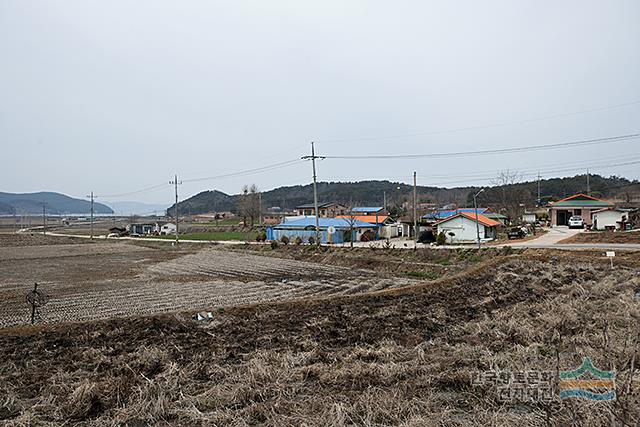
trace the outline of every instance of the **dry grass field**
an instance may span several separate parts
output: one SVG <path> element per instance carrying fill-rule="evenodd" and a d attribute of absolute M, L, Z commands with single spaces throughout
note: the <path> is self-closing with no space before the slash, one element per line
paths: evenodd
<path fill-rule="evenodd" d="M 227 251 L 219 247 L 170 251 L 129 245 L 122 251 L 107 244 L 96 254 L 60 256 L 50 263 L 65 262 L 63 275 L 88 278 L 74 262 L 100 259 L 102 276 L 120 290 L 140 289 L 147 282 L 154 283 L 157 300 L 166 298 L 165 289 L 185 289 L 170 296 L 176 299 L 198 292 L 198 286 L 221 282 L 238 291 L 238 298 L 253 292 L 261 295 L 238 301 L 203 300 L 199 306 L 215 309 L 213 322 L 194 321 L 191 311 L 122 318 L 113 312 L 104 320 L 0 329 L 0 421 L 7 425 L 127 425 L 306 426 L 345 425 L 459 426 L 638 425 L 640 418 L 640 254 L 620 254 L 613 270 L 601 254 L 530 251 L 522 253 L 497 252 L 471 257 L 473 252 L 412 251 L 387 254 L 395 272 L 355 265 L 348 258 L 365 251 L 338 251 L 307 255 L 297 248 L 266 255 L 255 249 Z M 587 355 L 598 368 L 615 371 L 617 399 L 611 402 L 559 399 L 556 389 L 552 401 L 502 400 L 496 386 L 472 384 L 473 372 L 500 371 L 556 371 L 576 369 Z M 436 281 L 416 281 L 402 274 L 430 264 L 452 267 Z M 46 250 L 39 247 L 36 258 L 21 258 L 16 250 L 13 257 L 24 275 L 31 260 L 47 261 Z M 299 293 L 275 287 L 293 282 L 305 290 Z M 324 292 L 309 291 L 317 282 L 324 284 Z M 383 261 L 386 255 L 378 250 L 374 255 Z M 2 277 L 9 270 L 1 261 Z M 220 284 L 212 293 L 225 292 Z M 116 269 L 122 277 L 107 274 Z M 114 299 L 118 305 L 127 299 Z"/>

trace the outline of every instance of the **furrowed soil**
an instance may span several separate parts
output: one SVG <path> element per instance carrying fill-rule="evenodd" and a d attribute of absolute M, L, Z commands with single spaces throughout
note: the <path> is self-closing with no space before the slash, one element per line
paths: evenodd
<path fill-rule="evenodd" d="M 640 418 L 640 377 L 638 370 L 640 339 L 640 254 L 622 254 L 613 270 L 601 255 L 529 252 L 519 255 L 496 257 L 454 276 L 435 281 L 365 294 L 262 304 L 218 311 L 209 324 L 192 320 L 191 313 L 98 321 L 85 323 L 0 330 L 0 418 L 8 425 L 216 425 L 321 426 L 330 425 L 563 426 L 638 425 Z M 473 383 L 474 373 L 495 370 L 506 372 L 552 372 L 576 369 L 587 355 L 598 369 L 615 371 L 615 401 L 560 400 L 554 388 L 550 402 L 530 401 L 521 394 L 506 396 L 492 383 Z"/>
<path fill-rule="evenodd" d="M 232 252 L 221 246 L 208 247 L 181 245 L 180 249 L 172 249 L 171 244 L 97 241 L 93 244 L 86 244 L 90 240 L 82 239 L 83 244 L 51 244 L 69 241 L 55 238 L 46 245 L 38 245 L 39 239 L 49 239 L 43 236 L 0 235 L 0 242 L 5 242 L 0 248 L 0 327 L 24 325 L 30 321 L 30 308 L 26 302 L 26 295 L 36 281 L 40 290 L 50 295 L 49 303 L 38 311 L 38 321 L 45 323 L 70 322 L 186 310 L 196 311 L 267 301 L 360 293 L 402 286 L 416 282 L 413 277 L 396 277 L 369 271 L 331 265 L 261 256 L 254 253 Z"/>
<path fill-rule="evenodd" d="M 569 238 L 563 240 L 558 243 L 640 243 L 640 231 L 622 232 L 613 232 L 604 231 L 600 232 L 587 232 L 579 233 Z"/>

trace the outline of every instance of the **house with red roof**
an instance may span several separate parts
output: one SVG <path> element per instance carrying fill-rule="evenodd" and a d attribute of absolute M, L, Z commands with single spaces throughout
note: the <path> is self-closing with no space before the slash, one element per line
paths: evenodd
<path fill-rule="evenodd" d="M 571 216 L 581 216 L 585 225 L 592 225 L 592 214 L 596 211 L 613 207 L 612 203 L 584 194 L 576 194 L 558 201 L 550 204 L 548 210 L 551 223 L 552 226 L 567 226 Z"/>
<path fill-rule="evenodd" d="M 502 223 L 489 218 L 485 215 L 468 212 L 460 212 L 433 224 L 437 229 L 437 233 L 444 233 L 448 243 L 472 243 L 477 241 L 478 233 L 481 241 L 486 241 L 495 239 L 497 235 L 497 228 Z"/>

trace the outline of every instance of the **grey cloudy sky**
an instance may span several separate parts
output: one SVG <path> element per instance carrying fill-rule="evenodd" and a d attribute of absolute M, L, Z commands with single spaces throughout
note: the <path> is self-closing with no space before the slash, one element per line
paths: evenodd
<path fill-rule="evenodd" d="M 81 197 L 93 189 L 98 195 L 111 196 L 166 183 L 177 172 L 184 180 L 226 174 L 298 158 L 308 152 L 310 140 L 316 140 L 319 154 L 414 154 L 525 146 L 640 133 L 640 103 L 541 120 L 526 120 L 640 101 L 640 3 L 636 1 L 440 1 L 174 1 L 0 0 L 0 143 L 2 147 L 1 190 L 15 192 L 50 190 Z M 491 173 L 508 168 L 532 175 L 536 169 L 561 171 L 545 175 L 573 175 L 565 169 L 590 166 L 593 173 L 618 174 L 640 179 L 640 164 L 609 166 L 640 159 L 640 140 L 541 152 L 434 160 L 323 160 L 318 167 L 321 180 L 391 179 L 409 182 L 415 169 L 421 185 L 484 185 Z M 180 191 L 185 197 L 207 188 L 236 194 L 244 183 L 256 183 L 263 189 L 310 182 L 310 164 L 301 163 L 253 175 L 184 183 Z M 168 185 L 120 199 L 171 203 L 173 189 Z M 514 124 L 465 130 L 460 129 L 508 122 Z"/>

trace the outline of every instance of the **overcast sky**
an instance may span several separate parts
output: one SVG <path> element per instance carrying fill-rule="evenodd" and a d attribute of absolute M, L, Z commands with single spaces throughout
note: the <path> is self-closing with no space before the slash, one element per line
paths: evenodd
<path fill-rule="evenodd" d="M 108 199 L 171 203 L 173 195 L 168 182 L 176 172 L 185 180 L 226 174 L 291 160 L 309 153 L 309 141 L 316 140 L 318 155 L 419 154 L 535 145 L 640 133 L 640 3 L 636 1 L 439 1 L 241 1 L 176 1 L 0 0 L 0 143 L 2 147 L 1 190 L 10 192 L 55 191 L 81 197 L 91 191 Z M 415 169 L 421 185 L 485 185 L 488 176 L 502 169 L 521 170 L 529 180 L 537 169 L 561 171 L 542 175 L 574 175 L 567 169 L 591 166 L 591 172 L 640 178 L 640 164 L 610 166 L 640 159 L 640 140 L 540 152 L 432 160 L 323 160 L 317 165 L 320 180 L 388 179 L 409 182 Z M 311 165 L 303 162 L 257 174 L 186 183 L 180 187 L 181 199 L 208 188 L 236 194 L 245 183 L 256 183 L 263 189 L 311 182 Z M 114 196 L 161 184 L 165 186 L 132 195 Z"/>

